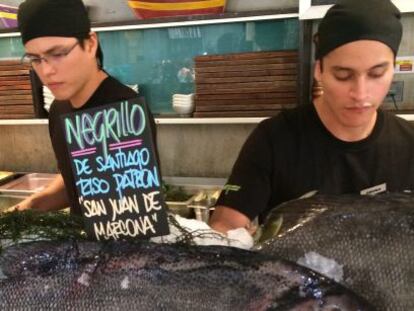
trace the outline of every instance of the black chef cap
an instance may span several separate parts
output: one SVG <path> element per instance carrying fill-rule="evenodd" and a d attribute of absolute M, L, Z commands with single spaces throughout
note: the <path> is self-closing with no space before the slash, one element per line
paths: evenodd
<path fill-rule="evenodd" d="M 17 17 L 19 30 L 21 34 L 23 44 L 33 39 L 40 37 L 52 36 L 65 37 L 87 38 L 91 30 L 91 26 L 86 7 L 81 0 L 27 0 L 19 5 Z M 102 65 L 103 58 L 103 54 L 98 44 L 97 56 Z"/>
<path fill-rule="evenodd" d="M 319 59 L 328 54 L 328 53 L 344 44 L 359 40 L 372 40 L 379 41 L 390 47 L 396 57 L 402 35 L 402 25 L 400 21 L 401 15 L 399 9 L 389 0 L 340 0 L 337 4 L 330 8 L 319 25 L 318 32 L 315 36 L 316 51 L 315 58 Z"/>

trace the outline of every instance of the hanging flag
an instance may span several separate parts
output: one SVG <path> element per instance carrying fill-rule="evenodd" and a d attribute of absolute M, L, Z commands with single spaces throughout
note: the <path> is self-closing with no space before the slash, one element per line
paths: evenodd
<path fill-rule="evenodd" d="M 17 12 L 18 8 L 16 7 L 0 4 L 0 18 L 1 22 L 5 28 L 17 28 Z"/>
<path fill-rule="evenodd" d="M 132 8 L 136 16 L 141 19 L 156 18 L 174 16 L 214 14 L 223 13 L 226 1 L 227 0 L 200 0 L 196 1 L 180 0 L 147 0 L 143 1 L 133 0 L 129 0 L 128 3 L 129 7 Z"/>

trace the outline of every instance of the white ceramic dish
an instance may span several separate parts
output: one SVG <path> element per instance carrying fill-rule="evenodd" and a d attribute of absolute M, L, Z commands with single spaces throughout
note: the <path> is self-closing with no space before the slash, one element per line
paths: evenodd
<path fill-rule="evenodd" d="M 190 94 L 173 94 L 173 99 L 186 99 L 193 100 L 194 94 L 192 93 Z"/>
<path fill-rule="evenodd" d="M 173 100 L 173 105 L 184 105 L 189 106 L 193 105 L 193 102 L 192 101 L 178 100 Z"/>
<path fill-rule="evenodd" d="M 185 104 L 173 103 L 172 106 L 174 111 L 178 113 L 179 114 L 191 114 L 194 110 L 194 105 L 193 103 L 189 104 Z"/>

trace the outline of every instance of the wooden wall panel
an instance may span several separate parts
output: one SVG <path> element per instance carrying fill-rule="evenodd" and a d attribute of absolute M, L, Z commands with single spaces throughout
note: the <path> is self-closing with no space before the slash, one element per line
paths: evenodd
<path fill-rule="evenodd" d="M 230 117 L 251 116 L 251 117 L 276 115 L 282 109 L 292 108 L 297 105 L 297 87 L 298 55 L 297 51 L 275 51 L 271 52 L 255 52 L 231 54 L 199 56 L 195 57 L 195 117 Z"/>
<path fill-rule="evenodd" d="M 33 118 L 35 117 L 32 92 L 32 85 L 30 79 L 30 66 L 21 64 L 19 60 L 0 60 L 0 119 L 12 119 Z"/>

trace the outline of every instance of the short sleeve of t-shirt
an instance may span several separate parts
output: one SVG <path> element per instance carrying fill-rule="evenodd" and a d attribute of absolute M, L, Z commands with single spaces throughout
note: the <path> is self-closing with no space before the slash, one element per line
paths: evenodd
<path fill-rule="evenodd" d="M 333 136 L 324 126 L 320 120 L 313 105 L 303 105 L 291 110 L 282 112 L 277 117 L 263 121 L 251 134 L 242 148 L 228 181 L 223 189 L 217 205 L 227 206 L 241 212 L 251 219 L 258 216 L 263 220 L 267 213 L 280 203 L 297 198 L 311 191 L 316 191 L 321 194 L 333 194 L 360 193 L 380 185 L 386 185 L 386 191 L 401 191 L 414 189 L 414 127 L 406 121 L 380 110 L 375 127 L 367 138 L 353 142 L 342 141 Z"/>
<path fill-rule="evenodd" d="M 217 204 L 233 208 L 241 212 L 252 220 L 259 212 L 259 214 L 267 208 L 272 182 L 272 163 L 273 151 L 269 140 L 270 138 L 265 126 L 262 122 L 251 134 L 246 141 L 236 161 L 229 179 L 222 191 Z"/>

